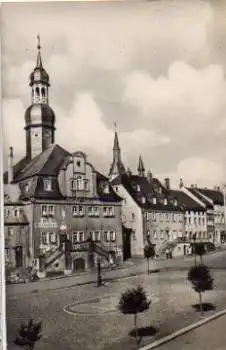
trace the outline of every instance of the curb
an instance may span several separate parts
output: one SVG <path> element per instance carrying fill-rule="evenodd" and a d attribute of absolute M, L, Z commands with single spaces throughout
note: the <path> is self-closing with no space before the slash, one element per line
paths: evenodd
<path fill-rule="evenodd" d="M 169 342 L 174 339 L 187 333 L 193 330 L 222 316 L 226 314 L 226 309 L 223 310 L 218 312 L 213 315 L 206 318 L 195 323 L 185 327 L 177 331 L 173 332 L 173 333 L 154 342 L 139 349 L 140 350 L 149 350 L 154 349 L 164 344 Z"/>

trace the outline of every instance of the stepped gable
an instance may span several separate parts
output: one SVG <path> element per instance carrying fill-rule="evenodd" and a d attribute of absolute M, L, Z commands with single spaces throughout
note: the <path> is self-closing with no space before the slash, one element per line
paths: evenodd
<path fill-rule="evenodd" d="M 108 178 L 106 177 L 102 174 L 94 169 L 95 173 L 96 173 L 97 189 L 98 196 L 100 201 L 107 202 L 118 202 L 122 201 L 122 198 L 116 194 L 109 182 Z"/>
<path fill-rule="evenodd" d="M 127 173 L 119 176 L 112 181 L 112 185 L 123 185 L 127 191 L 131 196 L 137 204 L 140 207 L 147 210 L 173 211 L 184 211 L 180 204 L 174 205 L 173 198 L 157 178 L 152 178 L 151 182 L 148 181 L 146 177 L 144 177 L 137 175 L 132 175 L 128 176 Z M 163 202 L 166 197 L 168 199 L 168 203 L 166 206 Z M 153 198 L 156 198 L 156 204 L 153 204 Z M 144 204 L 142 198 L 144 197 L 146 199 Z"/>
<path fill-rule="evenodd" d="M 185 188 L 189 191 L 195 196 L 202 202 L 205 204 L 207 209 L 212 209 L 213 207 L 213 206 L 208 200 L 203 197 L 201 193 L 200 193 L 198 188 L 194 188 L 190 187 L 192 188 Z"/>
<path fill-rule="evenodd" d="M 43 152 L 31 160 L 18 175 L 14 180 L 14 182 L 18 182 L 36 175 L 57 176 L 61 166 L 64 161 L 66 156 L 70 155 L 68 152 L 58 145 L 57 144 L 53 144 L 47 149 Z"/>
<path fill-rule="evenodd" d="M 179 204 L 184 207 L 185 210 L 201 211 L 205 211 L 205 208 L 198 203 L 194 200 L 188 195 L 184 192 L 179 190 L 171 190 L 172 195 L 177 199 Z"/>

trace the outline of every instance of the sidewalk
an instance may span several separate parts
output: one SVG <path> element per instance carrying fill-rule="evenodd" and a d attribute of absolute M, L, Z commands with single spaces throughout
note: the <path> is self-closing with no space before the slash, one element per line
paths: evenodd
<path fill-rule="evenodd" d="M 199 327 L 192 331 L 187 333 L 186 334 L 175 339 L 157 348 L 159 350 L 219 350 L 226 350 L 226 334 L 225 330 L 226 320 L 226 315 L 224 315 L 215 320 L 211 321 L 211 322 Z"/>

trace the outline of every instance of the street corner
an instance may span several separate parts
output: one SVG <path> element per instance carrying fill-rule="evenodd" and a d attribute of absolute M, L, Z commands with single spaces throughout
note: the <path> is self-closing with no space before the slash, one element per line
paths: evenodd
<path fill-rule="evenodd" d="M 118 305 L 120 298 L 120 293 L 114 293 L 116 294 L 105 295 L 86 300 L 82 302 L 77 302 L 69 304 L 65 306 L 64 305 L 63 311 L 68 314 L 74 316 L 96 316 L 113 315 L 119 312 L 118 309 Z M 151 296 L 150 295 L 152 304 L 157 302 L 160 300 L 155 296 Z"/>

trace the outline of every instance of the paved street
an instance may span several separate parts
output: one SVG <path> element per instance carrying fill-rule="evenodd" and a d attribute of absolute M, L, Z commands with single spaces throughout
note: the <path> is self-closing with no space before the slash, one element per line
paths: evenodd
<path fill-rule="evenodd" d="M 219 318 L 184 335 L 174 340 L 159 347 L 158 350 L 192 350 L 196 349 L 201 350 L 225 350 L 226 346 L 226 331 L 225 333 L 226 315 Z"/>
<path fill-rule="evenodd" d="M 139 316 L 139 325 L 146 328 L 146 336 L 141 340 L 143 345 L 168 334 L 199 319 L 199 314 L 191 305 L 198 303 L 198 297 L 186 280 L 187 272 L 185 268 L 193 263 L 193 259 L 186 259 L 186 261 L 177 260 L 168 262 L 155 262 L 157 268 L 167 264 L 172 268 L 168 270 L 162 270 L 158 273 L 147 276 L 146 272 L 147 266 L 143 264 L 129 269 L 107 272 L 105 277 L 111 277 L 128 273 L 137 272 L 138 276 L 129 277 L 119 280 L 111 281 L 105 286 L 98 288 L 93 284 L 81 286 L 75 286 L 76 283 L 91 279 L 90 274 L 51 281 L 39 282 L 27 285 L 16 285 L 7 287 L 8 337 L 9 349 L 16 349 L 11 343 L 15 335 L 16 330 L 21 321 L 31 317 L 43 321 L 43 338 L 37 345 L 37 349 L 45 349 L 53 350 L 57 348 L 71 350 L 82 348 L 85 350 L 94 349 L 106 350 L 104 349 L 120 350 L 124 348 L 135 349 L 134 339 L 128 334 L 133 328 L 133 317 L 122 315 L 115 309 L 121 292 L 140 283 L 142 284 L 152 300 L 151 306 L 149 311 Z M 225 306 L 226 298 L 226 252 L 216 253 L 204 257 L 205 262 L 214 269 L 212 272 L 215 279 L 215 290 L 204 294 L 204 302 L 212 302 L 218 311 Z M 206 316 L 211 314 L 215 311 L 207 311 Z M 92 279 L 96 280 L 93 274 Z"/>

